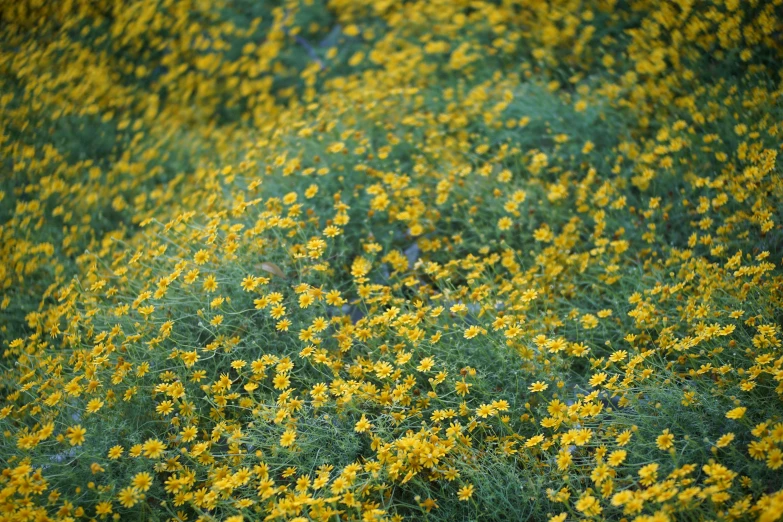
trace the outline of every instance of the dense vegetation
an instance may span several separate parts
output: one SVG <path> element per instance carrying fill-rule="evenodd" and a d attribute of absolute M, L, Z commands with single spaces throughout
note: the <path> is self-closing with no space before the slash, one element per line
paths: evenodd
<path fill-rule="evenodd" d="M 3 0 L 0 4 L 0 350 L 0 520 L 492 520 L 778 520 L 783 514 L 783 167 L 783 0 L 407 0 L 124 0 Z"/>

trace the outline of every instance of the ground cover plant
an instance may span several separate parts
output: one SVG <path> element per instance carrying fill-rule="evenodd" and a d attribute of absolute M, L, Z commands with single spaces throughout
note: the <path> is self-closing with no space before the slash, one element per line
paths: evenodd
<path fill-rule="evenodd" d="M 779 520 L 783 515 L 783 170 L 783 0 L 691 0 L 375 1 L 11 0 L 0 2 L 0 350 L 0 520 L 173 520 L 227 521 L 256 520 L 627 520 Z"/>

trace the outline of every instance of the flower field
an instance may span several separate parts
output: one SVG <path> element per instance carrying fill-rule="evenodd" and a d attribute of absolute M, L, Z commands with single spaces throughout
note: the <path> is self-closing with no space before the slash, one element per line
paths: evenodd
<path fill-rule="evenodd" d="M 783 0 L 67 0 L 1 0 L 0 19 L 0 521 L 148 520 L 153 521 L 599 521 L 780 520 L 783 516 L 783 122 Z"/>

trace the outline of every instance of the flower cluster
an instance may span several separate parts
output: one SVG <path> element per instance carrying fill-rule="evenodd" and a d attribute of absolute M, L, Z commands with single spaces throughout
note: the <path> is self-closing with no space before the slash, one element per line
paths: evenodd
<path fill-rule="evenodd" d="M 4 449 L 0 477 L 0 520 L 418 520 L 777 520 L 783 517 L 783 172 L 777 157 L 783 150 L 783 18 L 780 1 L 618 1 L 390 2 L 381 0 L 256 2 L 22 0 L 1 5 L 0 147 L 7 176 L 0 182 L 0 424 Z"/>

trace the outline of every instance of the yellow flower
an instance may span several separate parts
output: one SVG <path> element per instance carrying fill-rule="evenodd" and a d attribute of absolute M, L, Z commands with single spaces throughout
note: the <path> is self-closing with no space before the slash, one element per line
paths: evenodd
<path fill-rule="evenodd" d="M 634 493 L 629 490 L 625 490 L 617 493 L 613 495 L 611 500 L 611 504 L 615 506 L 622 506 L 626 504 L 634 498 Z"/>
<path fill-rule="evenodd" d="M 768 452 L 766 461 L 767 465 L 771 469 L 776 470 L 782 466 L 783 466 L 783 452 L 779 448 L 775 448 Z"/>
<path fill-rule="evenodd" d="M 314 301 L 314 299 L 311 295 L 307 293 L 304 293 L 299 296 L 299 306 L 304 309 L 309 307 Z"/>
<path fill-rule="evenodd" d="M 558 470 L 564 471 L 572 464 L 573 460 L 571 454 L 567 448 L 563 448 L 558 454 L 557 460 Z"/>
<path fill-rule="evenodd" d="M 355 278 L 359 280 L 363 279 L 366 274 L 370 271 L 372 267 L 372 262 L 363 257 L 356 257 L 352 263 L 351 268 L 351 275 Z"/>
<path fill-rule="evenodd" d="M 462 313 L 467 311 L 467 306 L 463 303 L 457 303 L 453 305 L 452 305 L 449 310 L 453 313 Z"/>
<path fill-rule="evenodd" d="M 462 487 L 458 492 L 458 499 L 461 501 L 468 501 L 472 496 L 474 492 L 474 488 L 473 484 L 469 484 Z"/>
<path fill-rule="evenodd" d="M 434 359 L 431 357 L 426 357 L 422 359 L 416 369 L 421 372 L 427 372 L 434 367 L 435 363 Z"/>
<path fill-rule="evenodd" d="M 598 319 L 595 315 L 591 314 L 584 314 L 580 319 L 583 328 L 588 329 L 592 329 L 596 327 L 599 323 Z"/>
<path fill-rule="evenodd" d="M 203 281 L 203 289 L 208 292 L 214 292 L 218 288 L 218 284 L 216 279 L 214 275 L 210 275 Z"/>
<path fill-rule="evenodd" d="M 776 423 L 771 430 L 770 434 L 770 438 L 777 443 L 783 442 L 783 423 Z"/>
<path fill-rule="evenodd" d="M 455 383 L 455 390 L 458 395 L 463 396 L 467 395 L 470 391 L 471 384 L 464 381 L 459 381 Z"/>
<path fill-rule="evenodd" d="M 726 447 L 727 446 L 734 440 L 735 436 L 733 433 L 727 433 L 719 438 L 716 442 L 716 446 L 720 448 Z"/>
<path fill-rule="evenodd" d="M 145 492 L 149 490 L 152 484 L 152 478 L 150 474 L 146 472 L 140 472 L 135 475 L 132 480 L 132 486 L 142 492 Z"/>
<path fill-rule="evenodd" d="M 270 316 L 275 319 L 279 319 L 283 317 L 284 316 L 286 312 L 286 308 L 284 305 L 280 305 L 278 304 L 272 308 L 270 312 Z"/>
<path fill-rule="evenodd" d="M 94 413 L 101 409 L 101 408 L 104 404 L 105 403 L 101 400 L 96 398 L 91 400 L 90 400 L 87 405 L 86 410 L 88 413 Z"/>
<path fill-rule="evenodd" d="M 112 513 L 112 503 L 108 501 L 104 501 L 97 504 L 96 509 L 96 514 L 100 516 L 103 515 L 108 515 Z"/>
<path fill-rule="evenodd" d="M 663 450 L 667 450 L 673 447 L 674 438 L 673 434 L 671 434 L 668 428 L 663 431 L 663 433 L 657 437 L 656 443 L 659 449 Z"/>
<path fill-rule="evenodd" d="M 607 374 L 603 372 L 599 372 L 595 374 L 594 374 L 589 381 L 589 383 L 592 387 L 596 387 L 600 386 L 603 382 L 605 382 L 607 378 Z"/>
<path fill-rule="evenodd" d="M 487 418 L 495 413 L 495 409 L 492 405 L 488 404 L 482 404 L 477 408 L 476 413 L 480 418 Z"/>
<path fill-rule="evenodd" d="M 335 142 L 327 147 L 327 151 L 330 153 L 338 153 L 344 150 L 345 148 L 345 144 L 341 142 Z"/>
<path fill-rule="evenodd" d="M 278 373 L 273 379 L 273 384 L 275 389 L 282 390 L 289 388 L 290 384 L 290 378 L 286 375 Z"/>
<path fill-rule="evenodd" d="M 210 256 L 208 252 L 202 249 L 201 248 L 194 256 L 194 262 L 199 265 L 201 265 L 207 262 L 208 262 Z"/>
<path fill-rule="evenodd" d="M 118 495 L 118 500 L 123 507 L 127 508 L 131 508 L 138 502 L 139 498 L 139 490 L 135 488 L 131 487 L 127 487 L 122 489 Z"/>
<path fill-rule="evenodd" d="M 260 279 L 252 275 L 247 275 L 242 281 L 240 285 L 244 291 L 248 292 L 252 291 L 256 289 L 260 281 Z"/>
<path fill-rule="evenodd" d="M 162 415 L 167 415 L 173 411 L 173 403 L 169 400 L 165 400 L 160 403 L 156 408 L 156 412 Z"/>
<path fill-rule="evenodd" d="M 157 439 L 149 439 L 142 445 L 143 455 L 149 458 L 155 459 L 161 456 L 167 447 L 162 442 Z"/>
<path fill-rule="evenodd" d="M 356 423 L 355 428 L 356 433 L 363 433 L 368 430 L 372 428 L 372 424 L 368 421 L 365 415 L 363 414 L 360 420 Z"/>
<path fill-rule="evenodd" d="M 532 392 L 537 392 L 544 391 L 548 388 L 548 384 L 547 384 L 542 381 L 538 381 L 536 382 L 535 382 L 529 386 L 529 390 Z"/>
<path fill-rule="evenodd" d="M 285 431 L 282 435 L 280 439 L 280 445 L 283 447 L 287 447 L 291 446 L 294 442 L 296 438 L 296 431 L 291 429 Z"/>
<path fill-rule="evenodd" d="M 180 432 L 181 437 L 184 442 L 189 442 L 193 440 L 196 436 L 198 432 L 197 428 L 194 426 L 188 426 Z"/>
<path fill-rule="evenodd" d="M 646 465 L 639 469 L 638 473 L 641 479 L 643 479 L 639 482 L 643 485 L 648 486 L 654 483 L 657 477 L 657 471 L 660 466 L 656 463 L 652 463 L 647 465 Z"/>
<path fill-rule="evenodd" d="M 276 330 L 281 331 L 288 331 L 288 330 L 291 325 L 292 324 L 290 320 L 286 319 L 281 319 L 283 320 L 278 321 L 275 326 Z"/>
<path fill-rule="evenodd" d="M 108 458 L 112 460 L 115 460 L 121 457 L 124 450 L 122 446 L 118 445 L 114 445 L 109 451 L 108 454 Z"/>
<path fill-rule="evenodd" d="M 70 427 L 66 430 L 66 435 L 69 439 L 69 443 L 73 446 L 82 445 L 85 440 L 86 429 L 77 424 L 76 426 Z"/>
<path fill-rule="evenodd" d="M 615 467 L 621 464 L 625 459 L 628 453 L 624 450 L 616 450 L 609 454 L 607 462 L 611 466 Z"/>
<path fill-rule="evenodd" d="M 476 325 L 473 325 L 466 329 L 464 333 L 464 337 L 467 339 L 471 339 L 475 337 L 480 334 L 485 333 L 484 329 Z"/>
<path fill-rule="evenodd" d="M 601 512 L 601 507 L 598 500 L 594 497 L 588 493 L 582 495 L 575 505 L 576 509 L 581 512 L 585 513 L 587 515 L 596 515 Z"/>
<path fill-rule="evenodd" d="M 632 434 L 630 430 L 625 430 L 616 437 L 617 444 L 620 446 L 624 446 L 628 444 L 629 441 L 631 440 Z"/>
<path fill-rule="evenodd" d="M 746 407 L 738 407 L 733 409 L 726 413 L 726 418 L 736 420 L 741 419 L 744 415 L 747 409 Z"/>

